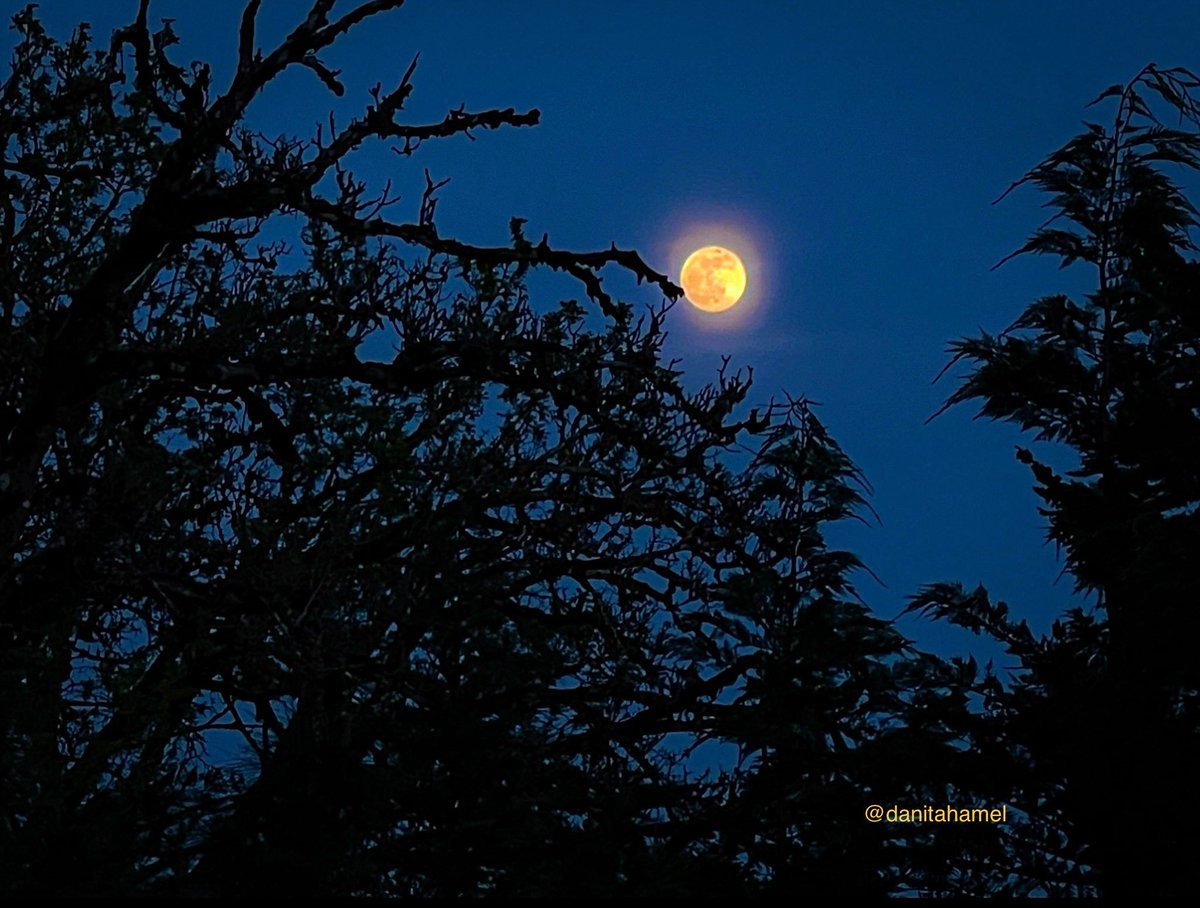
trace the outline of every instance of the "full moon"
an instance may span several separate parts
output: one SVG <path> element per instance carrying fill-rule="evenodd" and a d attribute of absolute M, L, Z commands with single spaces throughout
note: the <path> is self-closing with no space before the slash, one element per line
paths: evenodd
<path fill-rule="evenodd" d="M 747 272 L 741 259 L 734 252 L 719 246 L 707 246 L 697 250 L 688 256 L 681 269 L 680 283 L 689 301 L 700 310 L 707 312 L 721 312 L 734 306 L 744 294 L 747 284 Z"/>

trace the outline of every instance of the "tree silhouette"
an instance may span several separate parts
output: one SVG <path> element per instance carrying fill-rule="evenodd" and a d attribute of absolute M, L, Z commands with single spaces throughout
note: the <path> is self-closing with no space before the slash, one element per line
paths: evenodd
<path fill-rule="evenodd" d="M 919 849 L 933 839 L 862 822 L 862 806 L 946 789 L 938 761 L 951 754 L 965 715 L 964 669 L 919 654 L 856 598 L 848 578 L 857 560 L 825 546 L 822 528 L 861 509 L 860 477 L 802 399 L 741 413 L 750 378 L 722 369 L 713 384 L 690 393 L 661 351 L 668 302 L 641 313 L 605 292 L 600 271 L 620 266 L 674 299 L 680 291 L 630 251 L 567 252 L 527 238 L 514 218 L 510 247 L 482 247 L 441 235 L 434 222 L 438 184 L 428 177 L 415 222 L 392 219 L 393 201 L 347 171 L 344 158 L 365 141 L 391 141 L 404 159 L 437 138 L 537 123 L 538 111 L 453 109 L 440 123 L 402 122 L 416 64 L 351 123 L 307 140 L 263 137 L 245 119 L 247 104 L 288 67 L 305 67 L 337 95 L 343 84 L 318 55 L 339 37 L 401 0 L 370 0 L 338 15 L 321 0 L 273 51 L 256 46 L 257 0 L 243 12 L 235 76 L 219 91 L 207 65 L 172 63 L 170 22 L 154 30 L 144 0 L 134 21 L 98 50 L 84 25 L 65 43 L 48 37 L 30 7 L 14 18 L 19 40 L 0 98 L 3 144 L 0 489 L 0 877 L 7 892 L 54 894 L 691 894 L 828 889 L 896 892 L 951 873 L 952 848 Z M 578 281 L 587 299 L 534 305 L 523 280 L 529 268 L 558 269 Z M 393 345 L 383 362 L 363 352 Z"/>
<path fill-rule="evenodd" d="M 1081 594 L 1091 595 L 1091 606 L 1072 609 L 1041 639 L 980 589 L 970 593 L 954 583 L 924 588 L 912 605 L 998 639 L 1021 664 L 1011 689 L 990 676 L 983 681 L 990 721 L 981 732 L 997 756 L 997 778 L 1027 810 L 1025 858 L 1029 875 L 1057 882 L 1063 892 L 1182 895 L 1193 888 L 1188 860 L 1200 843 L 1193 818 L 1200 802 L 1190 775 L 1200 759 L 1195 592 L 1200 581 L 1195 552 L 1200 551 L 1200 368 L 1198 364 L 1200 267 L 1194 258 L 1196 213 L 1174 176 L 1200 168 L 1200 110 L 1193 96 L 1200 82 L 1190 71 L 1148 65 L 1126 85 L 1113 85 L 1096 99 L 1117 105 L 1111 125 L 1087 124 L 1085 130 L 1019 180 L 1049 194 L 1053 215 L 1017 253 L 1052 254 L 1066 266 L 1079 261 L 1096 269 L 1097 287 L 1083 299 L 1052 295 L 1032 303 L 1007 331 L 954 342 L 953 357 L 973 366 L 946 405 L 980 399 L 982 415 L 1015 423 L 1042 441 L 1062 442 L 1078 457 L 1078 468 L 1060 473 L 1020 447 L 1016 456 L 1032 470 L 1049 529 Z"/>

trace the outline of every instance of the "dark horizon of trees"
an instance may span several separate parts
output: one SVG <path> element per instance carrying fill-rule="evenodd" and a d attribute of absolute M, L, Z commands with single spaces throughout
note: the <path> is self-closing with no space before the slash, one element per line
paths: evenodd
<path fill-rule="evenodd" d="M 1093 597 L 1039 638 L 984 591 L 937 583 L 914 594 L 911 608 L 998 640 L 1021 667 L 1005 678 L 971 660 L 923 654 L 861 600 L 851 581 L 859 559 L 825 544 L 824 527 L 863 513 L 865 480 L 801 397 L 745 412 L 750 376 L 725 370 L 691 394 L 661 355 L 665 315 L 681 291 L 630 250 L 568 251 L 528 238 L 514 217 L 509 247 L 481 247 L 439 233 L 431 179 L 412 221 L 343 163 L 363 142 L 388 141 L 407 154 L 447 136 L 537 124 L 538 111 L 452 109 L 440 123 L 403 121 L 416 63 L 348 125 L 310 139 L 262 137 L 245 120 L 246 105 L 288 67 L 302 67 L 337 95 L 345 89 L 318 54 L 400 0 L 373 0 L 342 10 L 320 0 L 275 49 L 256 43 L 257 0 L 245 5 L 233 82 L 214 86 L 207 65 L 173 62 L 171 23 L 153 26 L 144 0 L 133 23 L 97 44 L 83 25 L 65 42 L 46 35 L 31 6 L 14 17 L 19 39 L 0 97 L 0 799 L 0 890 L 11 895 L 592 895 L 1184 895 L 1195 845 L 1198 665 L 1194 649 L 1200 409 L 1195 213 L 1170 169 L 1199 169 L 1200 115 L 1191 72 L 1151 66 L 1096 99 L 1116 109 L 1019 180 L 1048 194 L 1054 215 L 1021 250 L 1096 268 L 1093 294 L 1035 300 L 1006 332 L 955 341 L 950 353 L 969 369 L 951 398 L 1077 452 L 1081 468 L 1062 476 L 1020 447 L 1078 593 Z M 866 805 L 1011 806 L 1009 824 L 917 825 L 866 822 Z M 626 269 L 667 298 L 642 312 L 604 290 L 604 268 Z M 578 283 L 581 300 L 533 301 L 523 279 L 529 268 L 557 269 Z M 391 362 L 364 361 L 362 345 L 393 342 Z"/>

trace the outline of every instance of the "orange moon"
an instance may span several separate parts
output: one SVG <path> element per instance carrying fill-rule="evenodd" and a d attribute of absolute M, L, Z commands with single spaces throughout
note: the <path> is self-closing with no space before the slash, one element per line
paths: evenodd
<path fill-rule="evenodd" d="M 707 246 L 697 250 L 688 256 L 681 269 L 680 283 L 689 301 L 697 308 L 706 312 L 721 312 L 734 306 L 744 294 L 747 284 L 747 272 L 741 259 L 734 252 L 719 246 Z"/>

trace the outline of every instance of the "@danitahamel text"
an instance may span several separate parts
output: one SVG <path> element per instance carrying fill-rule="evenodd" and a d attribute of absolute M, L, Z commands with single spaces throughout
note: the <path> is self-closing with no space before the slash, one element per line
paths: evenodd
<path fill-rule="evenodd" d="M 882 822 L 895 823 L 991 823 L 995 824 L 1007 822 L 1007 805 L 989 808 L 983 807 L 962 807 L 926 805 L 914 806 L 891 805 L 885 808 L 883 805 L 873 804 L 866 807 L 864 814 L 867 821 L 874 823 Z"/>

